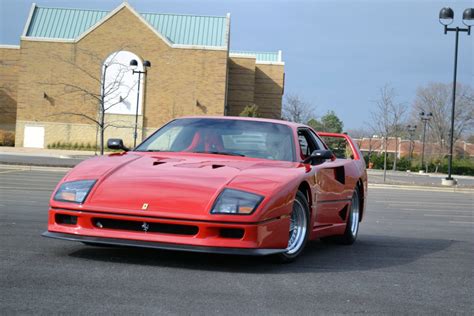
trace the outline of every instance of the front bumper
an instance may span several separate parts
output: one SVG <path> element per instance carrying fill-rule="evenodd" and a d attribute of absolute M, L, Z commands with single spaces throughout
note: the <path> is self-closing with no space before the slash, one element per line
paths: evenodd
<path fill-rule="evenodd" d="M 48 231 L 42 234 L 45 237 L 91 243 L 187 251 L 247 255 L 266 255 L 284 252 L 288 242 L 289 217 L 276 218 L 258 223 L 222 222 L 150 217 L 133 214 L 124 214 L 97 212 L 86 210 L 72 210 L 52 208 L 49 210 Z"/>
<path fill-rule="evenodd" d="M 285 249 L 256 249 L 236 248 L 214 247 L 192 246 L 187 245 L 171 244 L 133 240 L 96 237 L 75 235 L 69 234 L 57 233 L 46 231 L 41 235 L 44 237 L 88 243 L 107 245 L 111 245 L 132 247 L 150 248 L 177 251 L 182 251 L 206 253 L 241 255 L 264 256 L 285 252 Z"/>

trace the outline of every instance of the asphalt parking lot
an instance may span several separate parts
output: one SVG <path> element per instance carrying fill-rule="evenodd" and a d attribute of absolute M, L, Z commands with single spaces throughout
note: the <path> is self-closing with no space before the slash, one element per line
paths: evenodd
<path fill-rule="evenodd" d="M 0 314 L 192 314 L 341 314 L 345 313 L 394 314 L 471 314 L 474 307 L 474 215 L 474 194 L 416 190 L 371 188 L 365 220 L 362 224 L 358 242 L 353 246 L 341 246 L 316 242 L 310 243 L 304 255 L 296 263 L 281 265 L 262 258 L 209 255 L 126 248 L 95 248 L 76 243 L 43 238 L 39 236 L 46 228 L 48 198 L 64 171 L 34 171 L 0 168 Z"/>

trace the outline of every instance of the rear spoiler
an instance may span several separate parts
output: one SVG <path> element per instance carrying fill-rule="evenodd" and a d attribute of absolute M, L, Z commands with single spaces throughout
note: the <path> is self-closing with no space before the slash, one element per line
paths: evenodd
<path fill-rule="evenodd" d="M 354 156 L 353 160 L 360 160 L 362 156 L 362 155 L 359 148 L 349 135 L 345 134 L 336 133 L 324 132 L 317 132 L 317 133 L 320 137 L 337 138 L 344 138 L 351 148 Z"/>

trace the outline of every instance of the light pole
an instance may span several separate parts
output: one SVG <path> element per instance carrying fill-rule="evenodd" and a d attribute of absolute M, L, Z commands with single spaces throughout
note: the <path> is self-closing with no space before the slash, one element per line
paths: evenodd
<path fill-rule="evenodd" d="M 407 127 L 409 135 L 410 144 L 409 149 L 409 160 L 411 163 L 413 151 L 413 140 L 414 132 L 416 131 L 417 127 L 417 125 L 412 125 L 408 124 Z"/>
<path fill-rule="evenodd" d="M 431 112 L 427 113 L 426 114 L 423 110 L 421 113 L 420 111 L 420 118 L 423 123 L 423 136 L 422 147 L 421 166 L 421 167 L 423 171 L 424 159 L 425 144 L 426 126 L 428 121 L 430 121 L 432 114 Z"/>
<path fill-rule="evenodd" d="M 444 25 L 444 33 L 451 32 L 456 32 L 455 41 L 454 68 L 452 100 L 451 123 L 450 145 L 450 149 L 448 159 L 448 177 L 445 179 L 454 184 L 454 180 L 452 177 L 452 168 L 453 148 L 454 130 L 455 108 L 456 82 L 457 72 L 458 45 L 459 39 L 459 32 L 465 32 L 470 36 L 470 31 L 472 24 L 474 21 L 474 8 L 468 8 L 464 10 L 463 15 L 463 24 L 467 26 L 467 28 L 462 28 L 458 27 L 452 28 L 447 27 L 453 22 L 454 17 L 454 13 L 452 9 L 448 7 L 440 9 L 439 20 L 442 25 Z"/>
<path fill-rule="evenodd" d="M 140 93 L 140 89 L 141 75 L 147 73 L 147 68 L 152 66 L 151 65 L 150 61 L 146 60 L 143 63 L 143 71 L 132 69 L 132 74 L 138 74 L 137 98 L 137 101 L 135 117 L 134 138 L 134 144 L 133 146 L 135 149 L 137 140 L 138 134 L 137 135 L 138 126 L 138 115 L 139 109 Z M 138 63 L 137 60 L 133 59 L 130 62 L 130 66 L 133 67 L 138 67 Z"/>

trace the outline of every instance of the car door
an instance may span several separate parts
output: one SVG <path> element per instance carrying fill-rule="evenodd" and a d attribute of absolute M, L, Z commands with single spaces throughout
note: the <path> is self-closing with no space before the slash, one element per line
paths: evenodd
<path fill-rule="evenodd" d="M 313 203 L 315 207 L 314 222 L 314 228 L 329 226 L 335 224 L 345 224 L 345 217 L 344 210 L 347 206 L 352 193 L 348 194 L 345 183 L 345 169 L 346 161 L 337 159 L 328 160 L 318 165 L 312 166 L 315 170 L 314 176 L 313 197 Z M 302 128 L 298 130 L 298 139 L 300 144 L 302 159 L 307 158 L 313 150 L 328 149 L 315 132 L 308 128 Z"/>

